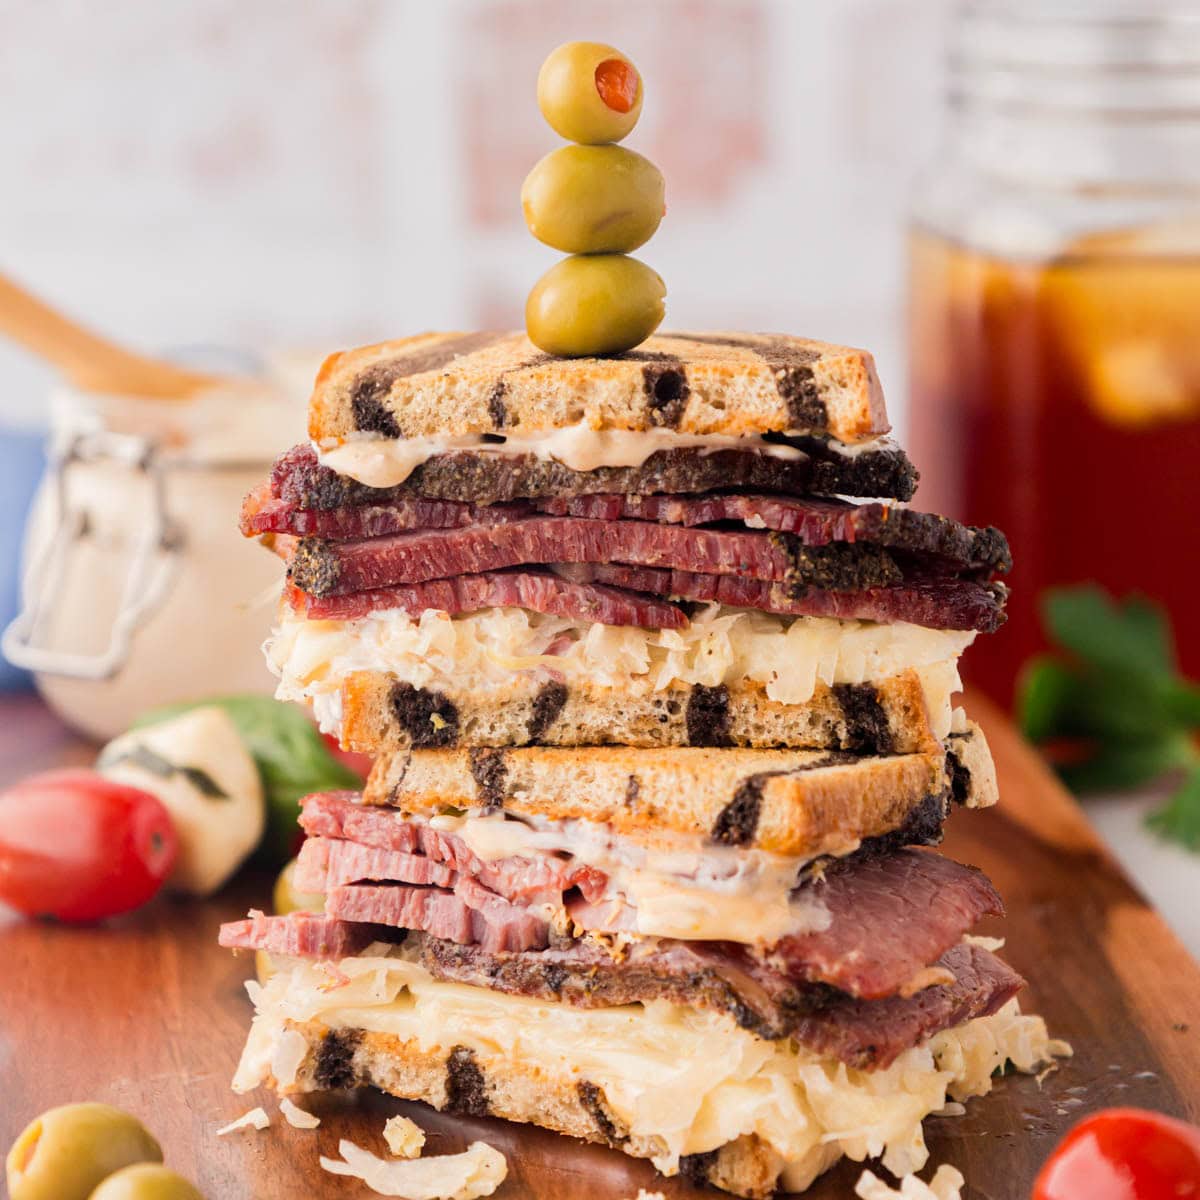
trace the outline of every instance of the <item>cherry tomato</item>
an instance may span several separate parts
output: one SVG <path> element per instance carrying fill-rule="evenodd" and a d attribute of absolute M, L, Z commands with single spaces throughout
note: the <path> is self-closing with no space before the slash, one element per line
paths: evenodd
<path fill-rule="evenodd" d="M 1145 1110 L 1113 1108 L 1086 1117 L 1069 1132 L 1041 1170 L 1034 1184 L 1033 1200 L 1200 1200 L 1200 1127 Z"/>
<path fill-rule="evenodd" d="M 373 762 L 372 756 L 345 750 L 341 748 L 336 737 L 330 734 L 321 734 L 327 747 L 336 759 L 347 768 L 364 779 L 369 775 Z"/>
<path fill-rule="evenodd" d="M 0 791 L 0 901 L 29 916 L 52 916 L 68 922 L 88 922 L 130 911 L 154 897 L 171 871 L 177 852 L 177 834 L 165 806 L 152 794 L 105 778 L 88 770 L 60 770 L 37 775 Z"/>

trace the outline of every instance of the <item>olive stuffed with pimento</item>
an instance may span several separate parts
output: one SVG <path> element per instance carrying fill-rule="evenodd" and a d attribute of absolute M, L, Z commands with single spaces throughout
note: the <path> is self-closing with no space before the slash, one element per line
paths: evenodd
<path fill-rule="evenodd" d="M 641 343 L 660 325 L 665 314 L 665 284 L 654 270 L 628 255 L 654 236 L 665 210 L 665 185 L 661 172 L 643 156 L 615 144 L 632 130 L 642 109 L 642 78 L 633 63 L 616 48 L 600 43 L 573 42 L 559 47 L 545 60 L 538 77 L 537 96 L 542 115 L 557 133 L 575 143 L 549 153 L 532 169 L 521 190 L 522 207 L 529 230 L 539 241 L 571 255 L 554 266 L 534 286 L 526 302 L 526 330 L 531 341 L 545 352 L 566 358 L 618 354 Z"/>

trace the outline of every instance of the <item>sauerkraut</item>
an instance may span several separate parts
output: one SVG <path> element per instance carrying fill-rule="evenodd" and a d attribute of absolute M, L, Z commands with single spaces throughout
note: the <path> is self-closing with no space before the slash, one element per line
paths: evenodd
<path fill-rule="evenodd" d="M 742 1135 L 756 1134 L 783 1157 L 785 1187 L 800 1189 L 843 1154 L 858 1162 L 879 1155 L 888 1171 L 903 1176 L 921 1169 L 928 1158 L 920 1122 L 948 1102 L 989 1092 L 995 1072 L 1007 1064 L 1028 1073 L 1049 1061 L 1056 1050 L 1040 1017 L 1021 1014 L 1015 1000 L 995 1014 L 943 1032 L 901 1055 L 889 1068 L 869 1073 L 812 1055 L 788 1039 L 770 1042 L 745 1031 L 726 1015 L 666 1002 L 590 1010 L 435 980 L 400 949 L 376 946 L 339 964 L 347 983 L 330 991 L 326 973 L 303 961 L 260 984 L 247 982 L 257 1013 L 233 1084 L 245 1092 L 269 1080 L 276 1044 L 292 1024 L 317 1020 L 326 1026 L 362 1029 L 416 1042 L 424 1052 L 448 1052 L 456 1044 L 472 1048 L 486 1075 L 489 1063 L 524 1064 L 550 1087 L 587 1078 L 603 1089 L 607 1103 L 633 1135 L 657 1139 L 663 1151 L 652 1159 L 661 1172 L 676 1173 L 681 1155 L 709 1152 Z"/>
<path fill-rule="evenodd" d="M 956 659 L 975 637 L 974 632 L 930 629 L 902 622 L 890 624 L 816 617 L 786 617 L 709 604 L 683 630 L 650 630 L 577 621 L 513 608 L 494 608 L 455 617 L 429 609 L 417 619 L 395 608 L 347 621 L 311 621 L 287 612 L 266 645 L 268 663 L 280 678 L 279 699 L 316 701 L 317 713 L 331 726 L 338 720 L 337 697 L 341 679 L 357 670 L 387 671 L 417 687 L 468 690 L 479 693 L 512 686 L 514 673 L 554 671 L 568 683 L 584 681 L 637 693 L 679 683 L 712 686 L 750 680 L 762 684 L 771 700 L 795 705 L 810 700 L 818 684 L 859 683 L 882 679 L 912 667 L 922 674 L 936 735 L 950 732 L 950 694 L 960 689 Z"/>

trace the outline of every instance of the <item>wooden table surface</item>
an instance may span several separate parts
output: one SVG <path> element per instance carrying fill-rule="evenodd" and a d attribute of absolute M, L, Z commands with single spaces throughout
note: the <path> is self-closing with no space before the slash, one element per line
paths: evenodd
<path fill-rule="evenodd" d="M 447 1117 L 375 1094 L 304 1101 L 324 1119 L 316 1132 L 291 1129 L 268 1094 L 237 1097 L 228 1088 L 251 1014 L 242 986 L 253 965 L 216 947 L 216 926 L 269 899 L 269 879 L 250 875 L 208 902 L 159 899 L 143 911 L 100 928 L 75 929 L 0 917 L 0 1144 L 6 1147 L 30 1118 L 51 1105 L 87 1098 L 107 1101 L 137 1113 L 160 1138 L 170 1164 L 197 1182 L 210 1200 L 290 1200 L 294 1197 L 366 1198 L 366 1186 L 321 1172 L 317 1155 L 334 1155 L 338 1138 L 347 1135 L 381 1154 L 384 1117 L 403 1110 L 429 1129 L 428 1152 L 447 1152 L 481 1136 L 507 1154 L 510 1173 L 499 1200 L 558 1200 L 578 1196 L 619 1200 L 644 1187 L 677 1199 L 704 1195 L 616 1152 L 499 1121 Z M 989 734 L 999 769 L 1002 805 L 984 813 L 959 813 L 950 821 L 945 851 L 986 869 L 1007 901 L 1010 916 L 980 931 L 1008 936 L 1005 956 L 1032 981 L 1022 1004 L 1045 1015 L 1054 1034 L 1072 1041 L 1077 1055 L 1043 1080 L 1008 1077 L 989 1097 L 969 1103 L 966 1118 L 931 1118 L 925 1127 L 934 1162 L 949 1161 L 964 1171 L 973 1200 L 1024 1200 L 1040 1163 L 1064 1130 L 1084 1112 L 1114 1104 L 1133 1104 L 1200 1119 L 1200 969 L 1109 859 L 1079 809 L 1001 717 L 979 699 L 968 705 Z M 92 754 L 31 698 L 0 698 L 0 784 L 58 764 L 88 762 Z M 260 1102 L 272 1116 L 271 1130 L 215 1137 L 218 1126 Z M 807 1193 L 815 1200 L 849 1197 L 860 1167 L 845 1163 Z"/>

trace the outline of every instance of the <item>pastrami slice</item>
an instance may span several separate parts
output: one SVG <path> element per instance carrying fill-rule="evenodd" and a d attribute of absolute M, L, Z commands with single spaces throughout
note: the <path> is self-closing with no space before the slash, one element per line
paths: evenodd
<path fill-rule="evenodd" d="M 494 607 L 517 607 L 544 614 L 607 625 L 660 629 L 681 629 L 690 623 L 683 609 L 669 601 L 598 583 L 577 582 L 541 569 L 458 576 L 421 583 L 320 598 L 309 595 L 292 586 L 286 592 L 290 607 L 313 620 L 355 620 L 373 612 L 399 609 L 418 619 L 428 609 L 456 615 Z"/>

